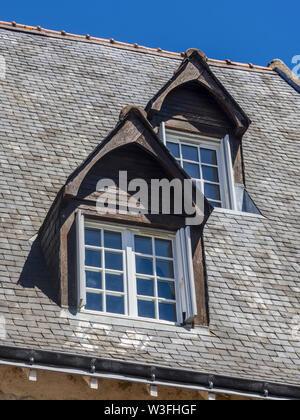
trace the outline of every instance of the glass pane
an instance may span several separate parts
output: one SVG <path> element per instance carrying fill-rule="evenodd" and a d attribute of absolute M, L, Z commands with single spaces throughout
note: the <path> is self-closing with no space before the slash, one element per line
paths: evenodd
<path fill-rule="evenodd" d="M 177 320 L 176 310 L 176 306 L 175 304 L 163 303 L 159 303 L 159 319 L 168 321 L 172 322 L 176 322 Z"/>
<path fill-rule="evenodd" d="M 107 295 L 106 298 L 106 311 L 110 313 L 120 314 L 124 314 L 125 313 L 124 308 L 124 297 L 122 296 L 115 296 Z"/>
<path fill-rule="evenodd" d="M 137 293 L 138 295 L 147 296 L 154 296 L 154 281 L 150 279 L 145 279 L 137 278 Z"/>
<path fill-rule="evenodd" d="M 199 161 L 198 152 L 198 148 L 196 147 L 184 145 L 182 145 L 182 155 L 183 159 L 190 160 L 198 162 Z"/>
<path fill-rule="evenodd" d="M 188 163 L 184 162 L 183 165 L 184 170 L 186 171 L 188 175 L 192 178 L 200 179 L 200 172 L 199 165 L 197 164 Z"/>
<path fill-rule="evenodd" d="M 214 207 L 221 208 L 222 207 L 221 204 L 222 203 L 218 203 L 210 201 L 210 204 Z"/>
<path fill-rule="evenodd" d="M 100 272 L 86 271 L 86 287 L 89 288 L 102 289 L 102 273 Z"/>
<path fill-rule="evenodd" d="M 123 280 L 123 275 L 106 273 L 105 276 L 106 286 L 106 290 L 114 291 L 118 292 L 122 292 L 124 291 Z"/>
<path fill-rule="evenodd" d="M 88 292 L 87 295 L 87 303 L 85 307 L 87 310 L 102 311 L 103 311 L 102 296 L 102 294 L 97 294 Z"/>
<path fill-rule="evenodd" d="M 156 262 L 157 276 L 160 277 L 170 278 L 174 278 L 174 274 L 173 263 L 170 261 L 161 260 L 157 260 Z"/>
<path fill-rule="evenodd" d="M 167 142 L 167 147 L 171 153 L 175 158 L 179 158 L 180 156 L 179 145 L 175 143 L 169 142 Z"/>
<path fill-rule="evenodd" d="M 100 247 L 101 245 L 101 231 L 99 230 L 85 229 L 85 244 L 88 245 L 92 246 L 96 246 Z"/>
<path fill-rule="evenodd" d="M 155 239 L 155 248 L 156 256 L 167 257 L 171 258 L 173 257 L 172 248 L 172 241 L 165 240 L 159 239 Z"/>
<path fill-rule="evenodd" d="M 217 154 L 215 150 L 213 150 L 205 149 L 201 148 L 201 162 L 204 163 L 215 165 L 217 165 Z"/>
<path fill-rule="evenodd" d="M 135 236 L 135 252 L 145 254 L 151 255 L 153 254 L 152 247 L 152 239 L 147 237 L 139 236 Z"/>
<path fill-rule="evenodd" d="M 109 269 L 122 271 L 123 269 L 123 256 L 121 253 L 117 253 L 105 251 L 105 268 Z"/>
<path fill-rule="evenodd" d="M 101 268 L 102 264 L 101 257 L 102 252 L 88 249 L 86 249 L 85 252 L 85 265 L 87 266 Z"/>
<path fill-rule="evenodd" d="M 105 231 L 104 234 L 104 245 L 106 248 L 117 249 L 122 249 L 122 235 L 120 234 L 122 233 Z"/>
<path fill-rule="evenodd" d="M 142 274 L 153 275 L 153 260 L 150 258 L 136 257 L 136 272 Z"/>
<path fill-rule="evenodd" d="M 206 183 L 204 189 L 204 194 L 206 198 L 219 201 L 221 199 L 220 196 L 220 189 L 219 185 L 209 184 Z"/>
<path fill-rule="evenodd" d="M 154 302 L 150 301 L 138 300 L 138 316 L 146 318 L 150 318 L 155 319 L 155 307 Z"/>
<path fill-rule="evenodd" d="M 174 282 L 170 282 L 158 281 L 158 296 L 161 298 L 169 299 L 171 300 L 175 300 L 175 286 Z"/>
<path fill-rule="evenodd" d="M 206 166 L 202 166 L 202 169 L 203 179 L 206 180 L 213 182 L 219 182 L 218 169 L 219 168 L 210 167 Z"/>

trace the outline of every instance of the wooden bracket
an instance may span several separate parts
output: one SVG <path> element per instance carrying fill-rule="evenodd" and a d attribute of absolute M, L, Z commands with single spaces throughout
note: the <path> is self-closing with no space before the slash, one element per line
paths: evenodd
<path fill-rule="evenodd" d="M 22 370 L 28 380 L 33 382 L 37 382 L 37 371 L 33 369 L 27 368 L 22 368 Z"/>
<path fill-rule="evenodd" d="M 90 388 L 90 389 L 97 390 L 98 390 L 99 386 L 99 383 L 97 378 L 87 377 L 89 376 L 83 376 L 84 381 L 87 383 Z"/>
<path fill-rule="evenodd" d="M 148 391 L 151 397 L 155 397 L 156 399 L 158 396 L 158 387 L 153 385 L 148 385 Z"/>

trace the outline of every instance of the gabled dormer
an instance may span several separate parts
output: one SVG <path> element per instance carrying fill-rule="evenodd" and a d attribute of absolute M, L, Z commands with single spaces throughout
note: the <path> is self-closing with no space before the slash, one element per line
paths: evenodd
<path fill-rule="evenodd" d="M 247 130 L 251 122 L 245 113 L 228 91 L 217 78 L 209 66 L 205 54 L 198 50 L 191 49 L 186 52 L 186 57 L 175 72 L 172 78 L 154 97 L 146 107 L 148 118 L 164 143 L 179 163 L 192 178 L 206 197 L 214 207 L 238 211 L 257 212 L 257 209 L 245 190 L 245 182 L 243 169 L 242 146 L 242 137 Z"/>
<path fill-rule="evenodd" d="M 203 228 L 213 209 L 156 134 L 146 117 L 146 112 L 135 107 L 127 107 L 122 111 L 118 125 L 99 145 L 89 157 L 71 175 L 55 201 L 40 232 L 40 239 L 47 263 L 52 275 L 62 307 L 94 315 L 105 315 L 173 324 L 192 324 L 207 325 L 208 321 L 202 240 Z M 177 187 L 189 185 L 187 195 L 181 194 Z M 198 222 L 193 223 L 194 216 Z"/>
<path fill-rule="evenodd" d="M 155 96 L 149 103 L 146 108 L 150 120 L 156 125 L 160 119 L 163 120 L 163 115 L 171 117 L 170 119 L 176 119 L 187 120 L 191 125 L 200 129 L 201 125 L 213 128 L 222 127 L 229 129 L 238 136 L 243 135 L 248 128 L 251 122 L 248 117 L 211 70 L 207 62 L 207 58 L 204 53 L 199 50 L 191 49 L 186 52 L 186 57 L 175 72 L 173 77 Z"/>

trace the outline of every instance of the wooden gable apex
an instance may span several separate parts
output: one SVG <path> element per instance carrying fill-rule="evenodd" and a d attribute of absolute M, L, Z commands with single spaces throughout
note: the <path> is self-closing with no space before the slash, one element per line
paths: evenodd
<path fill-rule="evenodd" d="M 149 120 L 152 120 L 155 115 L 161 112 L 163 105 L 169 94 L 177 89 L 193 84 L 197 84 L 208 92 L 218 105 L 224 112 L 232 123 L 236 135 L 240 136 L 244 134 L 251 122 L 245 113 L 213 73 L 210 68 L 207 62 L 207 57 L 200 50 L 194 49 L 189 49 L 186 53 L 186 57 L 174 74 L 172 78 L 154 97 L 148 104 L 146 109 Z"/>

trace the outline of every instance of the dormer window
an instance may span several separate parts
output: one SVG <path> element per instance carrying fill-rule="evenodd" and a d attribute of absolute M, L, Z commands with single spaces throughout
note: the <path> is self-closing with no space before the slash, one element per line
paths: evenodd
<path fill-rule="evenodd" d="M 166 130 L 165 143 L 171 153 L 187 173 L 195 182 L 213 207 L 224 208 L 233 208 L 232 204 L 234 197 L 230 190 L 233 190 L 232 173 L 232 168 L 231 163 L 224 150 L 224 140 L 186 133 L 178 132 L 171 130 Z"/>
<path fill-rule="evenodd" d="M 175 237 L 167 234 L 158 236 L 150 234 L 143 234 L 131 229 L 113 230 L 109 227 L 101 227 L 91 223 L 85 223 L 85 269 L 86 299 L 85 310 L 114 314 L 137 316 L 144 318 L 173 322 L 177 322 L 176 294 L 176 262 L 174 241 Z"/>
<path fill-rule="evenodd" d="M 192 314 L 192 299 L 187 290 L 192 291 L 193 275 L 190 270 L 188 261 L 191 255 L 191 245 L 189 237 L 184 229 L 176 234 L 148 229 L 143 229 L 100 224 L 92 221 L 84 221 L 84 217 L 79 212 L 77 216 L 78 244 L 78 285 L 82 310 L 93 313 L 112 314 L 148 320 L 154 320 L 179 324 L 186 320 Z"/>

